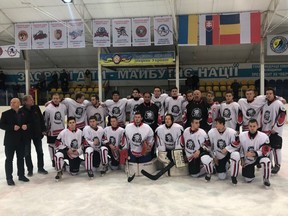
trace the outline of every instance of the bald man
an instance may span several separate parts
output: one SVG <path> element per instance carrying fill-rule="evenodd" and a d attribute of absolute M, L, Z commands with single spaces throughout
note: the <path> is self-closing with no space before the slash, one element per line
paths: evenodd
<path fill-rule="evenodd" d="M 13 172 L 13 160 L 15 151 L 16 151 L 17 161 L 17 167 L 18 171 L 17 173 L 19 181 L 27 182 L 30 180 L 24 176 L 24 165 L 25 145 L 26 139 L 29 138 L 28 127 L 29 129 L 29 120 L 28 115 L 24 112 L 22 108 L 20 110 L 20 100 L 17 98 L 13 98 L 10 103 L 10 109 L 2 113 L 0 124 L 1 129 L 5 130 L 4 142 L 6 159 L 5 162 L 5 168 L 7 184 L 10 186 L 14 186 L 15 184 L 12 174 Z"/>

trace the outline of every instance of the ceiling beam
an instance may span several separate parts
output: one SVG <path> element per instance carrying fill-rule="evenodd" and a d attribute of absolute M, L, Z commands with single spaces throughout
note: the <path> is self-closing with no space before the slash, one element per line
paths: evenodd
<path fill-rule="evenodd" d="M 263 32 L 262 31 L 262 36 L 264 39 L 269 31 L 269 29 L 273 20 L 273 19 L 277 12 L 279 4 L 281 0 L 271 0 L 270 4 L 269 4 L 266 16 L 263 21 L 264 25 L 262 28 Z"/>

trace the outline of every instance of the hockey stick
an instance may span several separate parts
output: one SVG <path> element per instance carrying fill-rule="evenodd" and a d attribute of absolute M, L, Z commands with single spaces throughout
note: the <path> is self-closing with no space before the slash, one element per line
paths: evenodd
<path fill-rule="evenodd" d="M 130 184 L 131 180 L 132 182 L 134 178 L 136 174 L 135 172 L 132 176 L 130 176 L 129 163 L 129 158 L 130 160 L 129 156 L 126 161 L 127 171 L 127 180 Z"/>
<path fill-rule="evenodd" d="M 141 172 L 142 174 L 151 180 L 155 180 L 154 181 L 158 179 L 170 169 L 176 164 L 172 161 L 173 162 L 170 162 L 167 166 L 160 170 L 157 174 L 153 175 L 149 173 L 142 169 Z"/>

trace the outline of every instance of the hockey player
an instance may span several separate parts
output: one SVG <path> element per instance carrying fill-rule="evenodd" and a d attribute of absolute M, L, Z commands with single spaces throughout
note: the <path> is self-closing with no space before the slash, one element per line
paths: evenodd
<path fill-rule="evenodd" d="M 208 151 L 209 145 L 209 140 L 207 134 L 204 130 L 200 128 L 200 120 L 192 117 L 191 120 L 191 127 L 185 129 L 183 135 L 183 140 L 185 152 L 188 161 L 189 173 L 192 177 L 197 177 L 201 176 L 201 166 L 200 168 L 201 163 L 203 164 L 206 172 L 206 176 L 205 177 L 206 181 L 210 181 L 211 177 L 211 175 L 213 172 L 213 160 Z"/>
<path fill-rule="evenodd" d="M 164 121 L 165 107 L 165 101 L 168 96 L 169 95 L 165 93 L 161 94 L 161 88 L 157 86 L 155 87 L 154 88 L 154 89 L 151 100 L 153 104 L 154 103 L 159 109 L 159 111 L 162 123 Z"/>
<path fill-rule="evenodd" d="M 125 127 L 126 117 L 126 111 L 127 99 L 125 98 L 120 99 L 120 95 L 119 91 L 113 91 L 112 94 L 112 100 L 110 99 L 107 100 L 103 103 L 107 106 L 108 110 L 109 117 L 108 120 L 108 126 L 110 126 L 110 117 L 115 116 L 117 117 L 119 124 L 119 126 L 124 128 Z"/>
<path fill-rule="evenodd" d="M 237 178 L 239 170 L 240 155 L 238 151 L 239 151 L 239 144 L 238 135 L 235 130 L 231 128 L 225 127 L 225 120 L 223 117 L 219 117 L 214 120 L 216 121 L 215 128 L 212 128 L 208 133 L 209 138 L 211 145 L 211 149 L 213 153 L 216 170 L 218 174 L 218 179 L 222 180 L 226 179 L 226 174 L 227 170 L 226 166 L 230 159 L 231 179 L 233 184 L 237 184 Z"/>
<path fill-rule="evenodd" d="M 171 96 L 166 98 L 165 103 L 165 110 L 167 113 L 171 113 L 173 115 L 175 123 L 177 123 L 181 125 L 183 125 L 183 115 L 185 110 L 183 110 L 183 103 L 185 102 L 185 98 L 183 96 L 179 95 L 178 94 L 178 89 L 176 86 L 171 89 Z"/>
<path fill-rule="evenodd" d="M 50 157 L 52 162 L 52 166 L 55 167 L 55 163 L 54 159 L 55 153 L 55 142 L 57 137 L 62 130 L 65 129 L 65 117 L 67 113 L 67 109 L 65 105 L 61 103 L 60 102 L 60 97 L 58 93 L 54 93 L 52 96 L 52 101 L 46 106 L 44 114 L 45 126 L 46 124 L 47 131 L 46 136 L 47 134 L 47 140 Z"/>
<path fill-rule="evenodd" d="M 104 105 L 99 101 L 99 96 L 95 94 L 91 95 L 91 105 L 88 106 L 86 110 L 87 119 L 90 120 L 88 119 L 92 116 L 96 116 L 97 121 L 97 125 L 101 126 L 102 128 L 106 127 L 106 118 L 108 115 L 108 111 L 106 106 L 102 106 Z"/>
<path fill-rule="evenodd" d="M 263 170 L 263 182 L 265 186 L 269 187 L 270 185 L 269 178 L 271 174 L 271 164 L 270 160 L 268 156 L 270 151 L 269 137 L 265 133 L 258 131 L 258 124 L 256 119 L 250 119 L 248 125 L 249 131 L 247 131 L 240 133 L 239 138 L 240 143 L 241 147 L 241 156 L 242 176 L 245 177 L 245 181 L 249 183 L 253 181 L 255 177 L 255 165 L 260 163 Z"/>
<path fill-rule="evenodd" d="M 83 143 L 82 131 L 76 127 L 76 118 L 73 116 L 67 119 L 68 128 L 61 131 L 60 133 L 57 137 L 55 144 L 57 152 L 56 151 L 55 156 L 54 158 L 56 166 L 57 174 L 55 178 L 57 182 L 61 177 L 62 179 L 62 171 L 64 164 L 64 159 L 68 159 L 69 161 L 70 173 L 72 175 L 78 175 L 81 159 L 78 157 L 84 152 L 82 151 Z"/>
<path fill-rule="evenodd" d="M 104 133 L 104 129 L 100 126 L 97 126 L 97 120 L 95 116 L 91 116 L 89 119 L 89 125 L 85 126 L 83 130 L 83 135 L 85 140 L 84 144 L 85 160 L 85 167 L 87 171 L 89 177 L 92 178 L 94 177 L 93 171 L 93 167 L 99 167 L 100 165 L 101 172 L 101 176 L 105 174 L 108 168 L 108 151 L 107 147 L 102 145 L 102 141 Z"/>
<path fill-rule="evenodd" d="M 138 106 L 144 102 L 144 101 L 140 94 L 140 90 L 138 88 L 134 88 L 132 92 L 132 98 L 128 99 L 126 108 L 126 112 L 129 113 L 129 121 L 130 123 L 133 122 L 134 118 L 134 114 L 137 110 Z"/>
<path fill-rule="evenodd" d="M 274 159 L 274 165 L 272 169 L 272 174 L 276 174 L 279 172 L 281 164 L 281 160 L 282 138 L 283 128 L 286 118 L 286 110 L 284 105 L 281 101 L 276 99 L 275 92 L 274 88 L 269 88 L 266 90 L 266 94 L 267 102 L 264 106 L 262 112 L 262 131 L 268 135 L 270 140 L 271 145 Z"/>
<path fill-rule="evenodd" d="M 227 92 L 226 90 L 225 97 L 226 101 L 222 102 L 220 105 L 220 116 L 224 118 L 225 118 L 226 124 L 225 122 L 225 126 L 233 129 L 239 131 L 239 125 L 242 124 L 239 117 L 239 112 L 240 108 L 238 103 L 233 101 L 233 95 L 232 91 L 228 90 Z"/>
<path fill-rule="evenodd" d="M 122 141 L 123 136 L 124 132 L 124 129 L 118 126 L 118 121 L 117 117 L 113 116 L 110 119 L 111 126 L 107 126 L 104 130 L 103 144 L 108 148 L 108 152 L 111 159 L 111 168 L 114 170 L 118 169 L 120 161 L 120 152 L 119 147 Z"/>
<path fill-rule="evenodd" d="M 220 104 L 216 101 L 214 101 L 215 96 L 213 91 L 208 91 L 207 94 L 207 102 L 210 107 L 209 111 L 209 115 L 211 115 L 211 117 L 212 123 L 211 128 L 215 128 L 215 120 L 218 116 L 219 118 L 220 112 Z"/>

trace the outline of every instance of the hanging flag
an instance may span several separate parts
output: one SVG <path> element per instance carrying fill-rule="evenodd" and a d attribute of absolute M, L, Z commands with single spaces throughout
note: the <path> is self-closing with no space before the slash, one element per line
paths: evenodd
<path fill-rule="evenodd" d="M 154 44 L 155 46 L 168 45 L 173 45 L 173 29 L 172 18 L 171 16 L 167 16 L 165 17 L 154 17 Z"/>
<path fill-rule="evenodd" d="M 0 58 L 19 58 L 20 56 L 20 51 L 19 47 L 18 47 L 14 45 L 7 45 L 5 46 L 0 46 Z"/>
<path fill-rule="evenodd" d="M 49 49 L 49 45 L 48 28 L 48 23 L 33 23 L 32 26 L 32 49 Z"/>
<path fill-rule="evenodd" d="M 110 20 L 108 19 L 103 19 L 99 20 L 93 20 L 93 47 L 110 47 L 111 45 L 111 40 L 110 31 L 111 33 Z"/>
<path fill-rule="evenodd" d="M 31 24 L 29 23 L 18 23 L 16 24 L 15 25 L 15 45 L 19 47 L 19 49 L 24 50 L 31 49 Z"/>
<path fill-rule="evenodd" d="M 267 55 L 288 55 L 288 34 L 284 35 L 268 35 L 267 38 Z"/>
<path fill-rule="evenodd" d="M 132 21 L 132 32 L 133 42 L 133 46 L 150 46 L 151 44 L 151 39 L 150 22 L 150 18 L 133 18 Z"/>
<path fill-rule="evenodd" d="M 208 15 L 200 15 L 199 20 L 199 45 L 208 45 L 231 44 L 248 44 L 259 43 L 261 38 L 261 14 L 258 12 L 253 13 L 247 12 L 238 14 Z"/>
<path fill-rule="evenodd" d="M 198 43 L 198 15 L 182 15 L 180 16 L 179 17 L 179 30 L 178 43 L 180 46 L 183 45 L 197 45 Z"/>
<path fill-rule="evenodd" d="M 67 34 L 66 25 L 62 24 L 64 23 L 55 22 L 51 22 L 50 25 L 50 49 L 60 49 L 67 48 Z"/>
<path fill-rule="evenodd" d="M 116 47 L 125 47 L 131 46 L 131 19 L 114 19 L 113 21 L 112 19 L 112 23 L 113 41 L 113 46 Z"/>
<path fill-rule="evenodd" d="M 67 24 L 69 28 L 68 29 L 68 48 L 84 48 L 85 46 L 85 38 L 84 23 L 81 21 L 68 21 Z"/>

